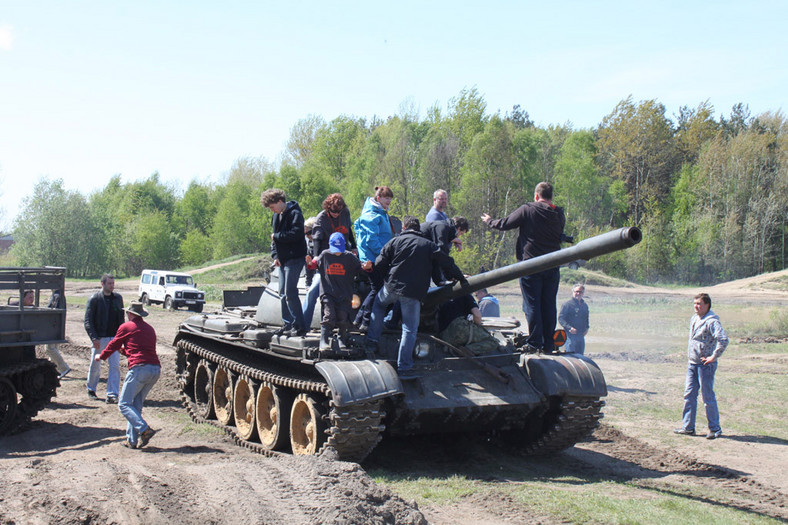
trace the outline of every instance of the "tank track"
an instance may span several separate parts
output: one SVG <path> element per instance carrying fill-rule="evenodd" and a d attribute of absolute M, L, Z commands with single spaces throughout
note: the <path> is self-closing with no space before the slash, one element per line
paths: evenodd
<path fill-rule="evenodd" d="M 554 417 L 549 417 L 550 421 L 547 428 L 535 439 L 527 443 L 523 450 L 526 454 L 537 455 L 544 455 L 556 453 L 571 447 L 587 438 L 599 425 L 599 421 L 603 416 L 601 410 L 605 402 L 596 398 L 577 398 L 562 400 Z"/>
<path fill-rule="evenodd" d="M 190 353 L 217 365 L 222 366 L 238 374 L 260 382 L 267 382 L 299 393 L 306 392 L 318 394 L 327 397 L 330 410 L 326 417 L 329 424 L 327 431 L 328 437 L 318 453 L 335 457 L 340 460 L 361 462 L 380 441 L 384 427 L 381 422 L 386 413 L 381 409 L 382 401 L 378 400 L 340 407 L 334 405 L 328 385 L 324 382 L 304 377 L 295 377 L 288 371 L 274 365 L 269 366 L 269 371 L 262 370 L 243 353 L 217 343 L 182 339 L 177 344 L 177 356 L 176 363 L 186 363 L 186 353 Z M 194 403 L 185 390 L 186 383 L 181 374 L 181 370 L 176 370 L 181 390 L 181 401 L 195 422 L 210 424 L 225 431 L 238 445 L 267 456 L 277 456 L 283 453 L 270 450 L 257 443 L 241 438 L 233 426 L 223 425 L 217 421 L 204 419 L 195 409 Z"/>
<path fill-rule="evenodd" d="M 16 390 L 18 401 L 10 420 L 6 421 L 0 421 L 0 435 L 9 434 L 19 431 L 26 424 L 55 397 L 57 388 L 60 384 L 59 377 L 56 366 L 46 359 L 37 359 L 33 361 L 25 362 L 0 368 L 0 379 L 4 379 L 10 382 Z M 7 413 L 0 415 L 2 420 Z"/>

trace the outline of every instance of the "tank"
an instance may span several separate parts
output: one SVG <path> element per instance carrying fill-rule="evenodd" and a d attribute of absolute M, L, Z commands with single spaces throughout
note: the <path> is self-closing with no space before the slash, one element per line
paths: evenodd
<path fill-rule="evenodd" d="M 376 357 L 365 355 L 364 334 L 352 331 L 341 346 L 334 338 L 332 358 L 320 358 L 317 330 L 302 337 L 273 335 L 281 325 L 281 308 L 275 278 L 266 286 L 225 292 L 222 311 L 193 316 L 181 323 L 175 342 L 177 349 L 177 376 L 185 406 L 196 422 L 209 422 L 224 429 L 240 444 L 263 453 L 331 454 L 341 460 L 362 461 L 384 436 L 461 432 L 485 434 L 493 438 L 513 441 L 530 453 L 554 453 L 585 439 L 598 424 L 607 391 L 604 376 L 594 361 L 582 355 L 560 353 L 543 354 L 530 352 L 523 333 L 493 319 L 491 324 L 505 327 L 491 330 L 498 341 L 497 350 L 478 356 L 439 339 L 434 330 L 437 307 L 452 298 L 561 265 L 580 258 L 587 259 L 633 246 L 641 240 L 641 230 L 630 226 L 581 241 L 575 246 L 467 278 L 469 283 L 431 289 L 423 302 L 421 323 L 414 352 L 416 377 L 400 380 L 395 369 L 401 329 L 384 330 Z"/>
<path fill-rule="evenodd" d="M 0 307 L 0 435 L 12 433 L 31 420 L 56 394 L 56 390 L 59 385 L 59 375 L 55 365 L 48 360 L 36 358 L 35 345 L 65 343 L 65 329 L 66 311 L 38 306 L 42 291 L 63 290 L 65 282 L 65 268 L 14 268 L 2 267 L 0 271 L 0 296 L 2 300 Z M 33 290 L 35 295 L 34 305 L 25 306 L 23 298 L 25 290 Z"/>

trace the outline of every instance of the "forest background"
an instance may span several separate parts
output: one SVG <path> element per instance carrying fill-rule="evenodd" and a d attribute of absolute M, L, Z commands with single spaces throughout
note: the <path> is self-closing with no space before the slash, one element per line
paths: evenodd
<path fill-rule="evenodd" d="M 542 180 L 554 184 L 556 204 L 564 207 L 567 219 L 566 232 L 577 241 L 622 226 L 640 226 L 644 241 L 633 249 L 590 262 L 591 268 L 644 283 L 710 284 L 785 268 L 788 201 L 788 129 L 781 111 L 751 116 L 745 103 L 734 105 L 729 116 L 716 118 L 709 102 L 683 107 L 671 118 L 658 100 L 621 100 L 595 129 L 573 129 L 572 124 L 537 127 L 518 104 L 510 112 L 489 114 L 483 96 L 475 88 L 463 90 L 442 109 L 434 105 L 423 119 L 408 109 L 386 119 L 340 116 L 329 122 L 313 114 L 293 124 L 287 146 L 278 166 L 264 158 L 237 158 L 225 180 L 217 184 L 192 181 L 184 192 L 161 182 L 158 172 L 141 182 L 122 183 L 120 174 L 111 177 L 104 188 L 89 195 L 64 189 L 62 180 L 40 179 L 14 222 L 11 258 L 21 266 L 53 265 L 67 267 L 69 277 L 94 277 L 108 271 L 118 276 L 135 276 L 144 268 L 173 269 L 242 254 L 269 252 L 272 216 L 258 202 L 262 191 L 276 186 L 298 201 L 306 217 L 317 215 L 327 194 L 342 192 L 354 220 L 376 185 L 389 185 L 396 195 L 389 212 L 400 217 L 408 214 L 423 218 L 432 204 L 432 192 L 439 187 L 449 192 L 449 215 L 464 215 L 472 224 L 461 251 L 452 253 L 466 274 L 513 263 L 516 232 L 491 231 L 478 219 L 483 212 L 501 218 L 532 199 L 535 185 Z"/>

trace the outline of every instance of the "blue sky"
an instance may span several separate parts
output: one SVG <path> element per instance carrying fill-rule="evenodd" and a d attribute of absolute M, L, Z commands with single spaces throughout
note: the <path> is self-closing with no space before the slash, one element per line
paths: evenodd
<path fill-rule="evenodd" d="M 664 104 L 671 118 L 683 104 L 694 107 L 707 99 L 725 117 L 736 102 L 748 104 L 753 115 L 786 109 L 788 73 L 787 1 L 654 2 L 606 1 L 430 2 L 155 2 L 143 0 L 132 2 L 0 0 L 0 207 L 0 231 L 10 228 L 20 202 L 40 179 L 63 179 L 65 187 L 86 194 L 103 187 L 111 176 L 120 173 L 124 182 L 145 179 L 158 170 L 162 180 L 184 190 L 191 180 L 220 182 L 238 157 L 263 156 L 276 163 L 284 148 L 293 124 L 312 113 L 329 120 L 341 115 L 384 118 L 413 107 L 422 117 L 433 104 L 443 108 L 464 88 L 476 87 L 487 103 L 488 113 L 507 112 L 518 103 L 539 126 L 570 123 L 577 129 L 594 127 L 623 99 L 632 94 L 635 101 L 655 99 Z"/>

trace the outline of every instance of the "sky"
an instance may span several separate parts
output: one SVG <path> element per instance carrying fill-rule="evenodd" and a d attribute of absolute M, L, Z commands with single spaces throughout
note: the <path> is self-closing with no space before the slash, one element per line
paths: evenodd
<path fill-rule="evenodd" d="M 301 119 L 315 114 L 329 121 L 342 115 L 372 119 L 416 111 L 422 119 L 433 105 L 444 109 L 464 89 L 476 88 L 487 104 L 488 114 L 505 114 L 518 104 L 538 126 L 570 124 L 576 129 L 596 127 L 622 99 L 655 100 L 665 105 L 668 118 L 674 118 L 682 106 L 696 107 L 706 100 L 715 108 L 715 117 L 728 116 L 735 103 L 747 104 L 752 115 L 788 110 L 788 30 L 788 1 L 630 1 L 418 1 L 376 2 L 160 1 L 0 0 L 0 233 L 9 231 L 24 199 L 31 196 L 37 181 L 62 179 L 64 187 L 88 196 L 119 174 L 123 183 L 143 180 L 158 172 L 162 181 L 184 191 L 191 181 L 222 183 L 236 159 L 262 156 L 275 164 L 282 156 L 292 127 Z"/>

